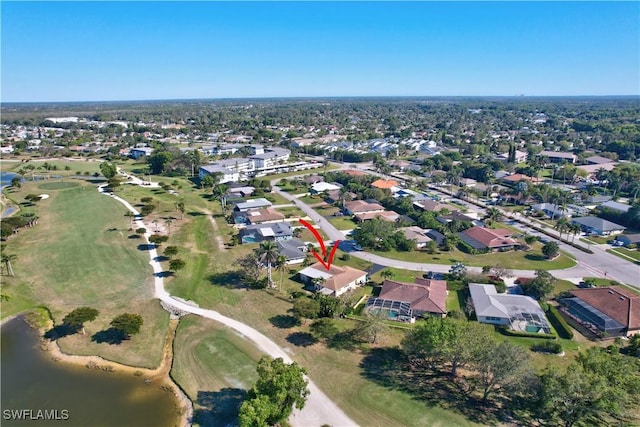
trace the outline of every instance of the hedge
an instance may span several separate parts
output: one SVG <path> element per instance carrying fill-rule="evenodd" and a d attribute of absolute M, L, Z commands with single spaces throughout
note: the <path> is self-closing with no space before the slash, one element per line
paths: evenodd
<path fill-rule="evenodd" d="M 506 327 L 498 327 L 498 331 L 503 335 L 520 337 L 534 338 L 538 338 L 548 340 L 553 340 L 557 338 L 556 334 L 535 333 L 521 332 L 512 330 Z"/>
<path fill-rule="evenodd" d="M 570 327 L 558 311 L 554 306 L 549 305 L 548 309 L 546 313 L 550 322 L 557 332 L 560 337 L 566 339 L 573 339 L 574 335 L 572 328 Z"/>
<path fill-rule="evenodd" d="M 558 354 L 562 353 L 562 346 L 559 342 L 545 341 L 540 343 L 534 344 L 530 347 L 532 351 L 546 353 Z"/>

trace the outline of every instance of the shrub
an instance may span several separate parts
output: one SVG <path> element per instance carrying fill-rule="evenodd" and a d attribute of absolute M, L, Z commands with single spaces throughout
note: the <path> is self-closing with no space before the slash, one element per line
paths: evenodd
<path fill-rule="evenodd" d="M 500 326 L 502 327 L 498 327 L 498 331 L 502 334 L 508 336 L 510 336 L 536 338 L 548 340 L 552 340 L 557 338 L 555 334 L 535 333 L 521 332 L 512 330 L 504 326 Z"/>
<path fill-rule="evenodd" d="M 534 344 L 530 347 L 532 351 L 544 353 L 559 354 L 563 352 L 562 346 L 559 342 L 553 341 L 546 341 Z"/>
<path fill-rule="evenodd" d="M 555 307 L 550 305 L 546 313 L 549 320 L 551 324 L 555 329 L 560 337 L 566 339 L 573 339 L 574 335 L 571 328 L 564 319 Z"/>

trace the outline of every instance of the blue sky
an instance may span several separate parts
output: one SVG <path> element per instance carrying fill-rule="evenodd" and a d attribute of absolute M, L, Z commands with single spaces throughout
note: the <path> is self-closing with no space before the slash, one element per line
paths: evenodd
<path fill-rule="evenodd" d="M 43 2 L 1 2 L 1 101 L 10 102 L 164 99 L 192 98 L 324 96 L 570 95 L 640 95 L 640 2 L 533 2 L 419 2 L 397 3 L 369 2 L 283 2 L 202 2 L 184 3 L 162 2 Z"/>

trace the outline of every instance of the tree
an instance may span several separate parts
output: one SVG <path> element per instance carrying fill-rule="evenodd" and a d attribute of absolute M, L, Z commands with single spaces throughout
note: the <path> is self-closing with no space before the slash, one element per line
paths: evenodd
<path fill-rule="evenodd" d="M 92 321 L 96 319 L 99 314 L 99 310 L 89 307 L 80 307 L 72 311 L 63 318 L 63 323 L 71 327 L 75 330 L 82 329 L 82 334 L 85 335 L 84 323 Z"/>
<path fill-rule="evenodd" d="M 181 259 L 174 259 L 169 262 L 169 269 L 173 271 L 177 271 L 182 269 L 186 266 L 186 262 Z"/>
<path fill-rule="evenodd" d="M 129 229 L 130 231 L 133 227 L 133 221 L 135 217 L 135 213 L 134 215 L 132 211 L 127 210 L 124 215 L 125 216 L 129 218 Z"/>
<path fill-rule="evenodd" d="M 248 399 L 241 405 L 239 413 L 240 427 L 259 427 L 276 425 L 288 419 L 294 408 L 302 409 L 309 394 L 308 383 L 305 378 L 306 370 L 295 363 L 286 364 L 282 358 L 272 359 L 268 356 L 263 356 L 257 364 L 258 380 L 248 394 Z"/>
<path fill-rule="evenodd" d="M 115 177 L 117 173 L 117 169 L 115 165 L 111 163 L 107 162 L 102 162 L 100 165 L 100 170 L 105 178 L 110 179 L 114 178 Z"/>
<path fill-rule="evenodd" d="M 202 189 L 206 188 L 210 188 L 214 186 L 215 184 L 214 178 L 210 175 L 206 175 L 200 180 L 200 184 Z"/>
<path fill-rule="evenodd" d="M 554 241 L 550 241 L 546 243 L 545 243 L 542 249 L 542 254 L 548 259 L 552 259 L 558 256 L 560 251 L 558 243 Z"/>
<path fill-rule="evenodd" d="M 147 161 L 151 170 L 151 173 L 157 175 L 162 174 L 165 170 L 166 166 L 173 160 L 173 153 L 166 151 L 158 151 L 148 156 Z"/>
<path fill-rule="evenodd" d="M 520 389 L 526 384 L 531 387 L 532 382 L 535 377 L 530 362 L 529 353 L 524 348 L 509 343 L 505 341 L 497 345 L 487 347 L 477 355 L 474 362 L 474 366 L 478 373 L 477 379 L 482 391 L 482 399 L 485 403 L 491 394 L 500 389 Z"/>
<path fill-rule="evenodd" d="M 177 255 L 179 251 L 179 248 L 176 246 L 167 246 L 164 250 L 164 255 L 170 258 L 171 257 Z"/>
<path fill-rule="evenodd" d="M 144 235 L 146 232 L 147 231 L 146 228 L 142 227 L 135 229 L 135 233 L 138 235 Z"/>
<path fill-rule="evenodd" d="M 11 187 L 16 188 L 21 188 L 22 182 L 22 177 L 18 175 L 19 176 L 16 176 L 11 179 Z"/>
<path fill-rule="evenodd" d="M 4 265 L 7 272 L 7 275 L 12 276 L 14 276 L 14 271 L 13 271 L 11 262 L 18 258 L 15 254 L 2 254 L 1 257 L 1 261 Z"/>
<path fill-rule="evenodd" d="M 333 337 L 339 332 L 333 321 L 330 318 L 324 317 L 315 321 L 311 324 L 309 328 L 312 333 L 317 337 L 321 339 L 327 340 Z"/>
<path fill-rule="evenodd" d="M 499 221 L 502 217 L 502 212 L 498 209 L 494 207 L 493 207 L 486 209 L 486 213 L 484 221 L 485 221 L 485 224 L 489 226 Z"/>
<path fill-rule="evenodd" d="M 632 425 L 634 420 L 634 410 L 638 408 L 640 393 L 640 381 L 638 361 L 618 353 L 609 353 L 605 349 L 591 348 L 586 352 L 580 353 L 575 361 L 564 372 L 554 367 L 546 369 L 541 378 L 543 386 L 541 400 L 543 418 L 552 422 L 559 420 L 564 426 L 619 425 Z"/>
<path fill-rule="evenodd" d="M 409 332 L 402 342 L 402 348 L 411 358 L 426 362 L 432 366 L 449 367 L 449 373 L 452 377 L 456 377 L 459 369 L 464 367 L 471 363 L 477 358 L 477 354 L 494 343 L 494 338 L 489 328 L 476 322 L 467 322 L 466 320 L 447 317 L 442 319 L 430 317 Z"/>
<path fill-rule="evenodd" d="M 279 255 L 276 260 L 275 266 L 276 272 L 277 270 L 280 274 L 279 287 L 282 288 L 283 278 L 284 278 L 284 274 L 289 272 L 289 269 L 286 256 L 282 255 Z"/>
<path fill-rule="evenodd" d="M 299 298 L 295 300 L 293 305 L 292 310 L 294 314 L 298 319 L 302 319 L 304 325 L 307 319 L 314 319 L 318 317 L 318 313 L 320 309 L 319 303 L 315 300 L 307 298 Z"/>
<path fill-rule="evenodd" d="M 535 278 L 522 285 L 521 286 L 524 294 L 532 297 L 539 301 L 543 301 L 547 299 L 549 295 L 553 292 L 556 280 L 549 272 L 542 270 L 537 270 Z"/>
<path fill-rule="evenodd" d="M 149 237 L 149 242 L 157 246 L 167 241 L 169 236 L 157 234 L 154 234 Z"/>
<path fill-rule="evenodd" d="M 181 219 L 185 218 L 184 217 L 185 209 L 185 203 L 182 201 L 180 201 L 175 204 L 177 209 L 180 213 L 181 215 Z"/>
<path fill-rule="evenodd" d="M 268 283 L 271 287 L 273 283 L 272 278 L 272 271 L 271 273 L 272 265 L 278 260 L 279 252 L 277 244 L 273 241 L 268 240 L 260 243 L 260 246 L 257 250 L 257 254 L 259 258 L 262 263 L 266 263 L 267 267 L 267 273 Z"/>
<path fill-rule="evenodd" d="M 385 280 L 391 279 L 392 278 L 394 274 L 391 270 L 387 269 L 385 269 L 381 271 L 381 277 Z"/>
<path fill-rule="evenodd" d="M 139 333 L 140 329 L 143 324 L 143 319 L 140 315 L 136 314 L 124 313 L 116 317 L 111 321 L 110 326 L 114 329 L 122 333 L 122 334 L 125 339 L 129 339 L 131 335 Z"/>
<path fill-rule="evenodd" d="M 327 295 L 316 293 L 313 298 L 318 301 L 319 305 L 318 317 L 332 317 L 336 316 L 340 309 L 342 305 L 342 301 L 338 298 Z"/>
<path fill-rule="evenodd" d="M 236 260 L 236 265 L 240 266 L 240 277 L 251 285 L 255 285 L 257 283 L 260 276 L 261 267 L 261 263 L 256 254 L 254 253 L 250 253 L 242 257 L 241 257 Z"/>
<path fill-rule="evenodd" d="M 379 335 L 387 331 L 389 327 L 383 322 L 388 319 L 388 315 L 386 311 L 379 311 L 374 313 L 370 312 L 366 312 L 364 320 L 357 325 L 354 330 L 355 334 L 373 344 L 375 344 Z"/>

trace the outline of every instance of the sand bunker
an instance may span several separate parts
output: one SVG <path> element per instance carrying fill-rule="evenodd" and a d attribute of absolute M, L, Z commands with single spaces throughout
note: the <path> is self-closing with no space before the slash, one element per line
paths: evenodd
<path fill-rule="evenodd" d="M 40 195 L 39 196 L 41 200 L 42 200 L 46 199 L 50 197 L 48 194 L 42 194 Z"/>

